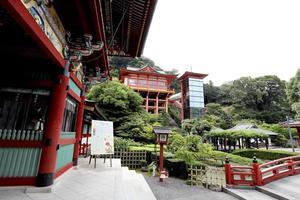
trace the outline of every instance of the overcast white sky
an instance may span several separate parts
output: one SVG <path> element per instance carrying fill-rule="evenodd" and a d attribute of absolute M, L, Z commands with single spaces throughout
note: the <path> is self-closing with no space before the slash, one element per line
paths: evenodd
<path fill-rule="evenodd" d="M 276 75 L 285 80 L 289 80 L 296 72 L 300 65 L 300 0 L 159 0 L 156 8 L 144 51 L 144 56 L 151 58 L 159 66 L 168 71 L 173 68 L 178 69 L 181 73 L 192 68 L 192 72 L 207 73 L 210 75 L 204 80 L 211 80 L 217 85 L 236 79 L 242 76 L 250 76 L 255 77 L 268 74 Z"/>

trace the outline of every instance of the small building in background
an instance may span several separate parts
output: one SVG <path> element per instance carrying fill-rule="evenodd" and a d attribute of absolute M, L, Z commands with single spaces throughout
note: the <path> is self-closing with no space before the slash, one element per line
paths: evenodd
<path fill-rule="evenodd" d="M 137 92 L 144 98 L 143 107 L 146 111 L 152 113 L 157 114 L 161 111 L 168 112 L 169 96 L 175 93 L 170 87 L 171 82 L 176 79 L 177 75 L 167 74 L 163 71 L 158 70 L 150 66 L 146 66 L 142 68 L 137 68 L 129 67 L 120 69 L 120 80 L 126 85 L 133 89 Z"/>
<path fill-rule="evenodd" d="M 237 125 L 227 130 L 232 130 L 241 131 L 250 130 L 259 133 L 264 134 L 268 136 L 268 141 L 267 139 L 268 145 L 269 146 L 273 146 L 273 145 L 275 142 L 276 138 L 278 135 L 278 133 L 271 131 L 263 129 L 262 129 L 258 127 L 254 124 L 237 124 Z M 254 142 L 253 140 L 252 142 Z"/>
<path fill-rule="evenodd" d="M 179 79 L 181 83 L 181 116 L 182 120 L 185 119 L 197 118 L 201 117 L 204 113 L 204 98 L 203 79 L 208 75 L 206 74 L 197 73 L 191 72 L 185 72 Z"/>

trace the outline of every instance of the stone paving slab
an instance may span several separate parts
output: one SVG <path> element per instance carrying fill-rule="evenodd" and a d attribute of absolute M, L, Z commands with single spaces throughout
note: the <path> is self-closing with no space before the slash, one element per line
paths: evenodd
<path fill-rule="evenodd" d="M 238 197 L 239 199 L 248 200 L 276 200 L 276 198 L 274 198 L 265 194 L 255 190 L 245 189 L 226 189 L 228 193 L 232 194 L 234 196 Z"/>
<path fill-rule="evenodd" d="M 190 186 L 186 184 L 184 180 L 179 179 L 170 177 L 164 182 L 163 183 L 159 182 L 158 177 L 154 177 L 143 174 L 147 182 L 154 194 L 157 199 L 158 200 L 235 200 L 237 199 L 223 192 L 215 192 L 204 188 L 199 186 Z"/>
<path fill-rule="evenodd" d="M 0 200 L 84 200 L 130 200 L 143 199 L 152 194 L 152 192 L 149 188 L 140 186 L 143 185 L 138 182 L 141 181 L 134 171 L 129 171 L 128 168 L 122 168 L 121 163 L 119 159 L 113 159 L 113 166 L 110 168 L 109 161 L 104 164 L 102 159 L 97 159 L 97 169 L 94 168 L 93 161 L 90 166 L 88 163 L 88 159 L 79 159 L 79 166 L 68 171 L 56 180 L 51 193 L 24 193 L 24 189 L 0 191 Z M 136 191 L 134 191 L 134 184 L 140 190 L 148 191 L 143 193 L 139 193 L 139 198 L 132 198 Z M 132 192 L 130 193 L 124 190 L 124 182 L 128 188 L 132 188 Z M 154 198 L 147 198 L 150 200 L 155 200 L 155 196 Z M 129 180 L 124 181 L 125 176 Z M 125 198 L 125 193 L 126 192 L 127 198 Z"/>
<path fill-rule="evenodd" d="M 276 193 L 286 196 L 290 199 L 293 200 L 300 199 L 300 175 L 294 175 L 296 176 L 291 176 L 275 181 L 270 183 L 266 185 L 261 187 L 262 188 L 269 189 L 272 191 L 276 191 Z"/>

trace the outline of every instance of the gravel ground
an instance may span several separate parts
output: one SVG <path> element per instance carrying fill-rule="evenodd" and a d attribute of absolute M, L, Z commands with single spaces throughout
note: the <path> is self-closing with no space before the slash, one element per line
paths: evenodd
<path fill-rule="evenodd" d="M 161 183 L 158 181 L 158 177 L 154 177 L 144 174 L 144 176 L 146 180 L 153 192 L 157 200 L 235 200 L 237 199 L 225 193 L 221 192 L 216 192 L 197 186 L 190 186 L 186 184 L 184 180 L 177 179 L 175 178 L 171 178 L 171 177 L 166 180 L 166 182 Z"/>

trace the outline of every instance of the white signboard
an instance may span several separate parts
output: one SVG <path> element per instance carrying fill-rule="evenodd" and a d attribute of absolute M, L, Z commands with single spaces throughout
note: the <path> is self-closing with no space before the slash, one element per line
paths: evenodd
<path fill-rule="evenodd" d="M 97 155 L 114 154 L 113 134 L 113 122 L 109 121 L 106 121 L 92 120 L 92 127 L 91 138 L 90 143 L 91 141 L 91 155 Z"/>

